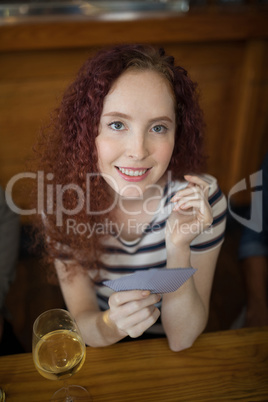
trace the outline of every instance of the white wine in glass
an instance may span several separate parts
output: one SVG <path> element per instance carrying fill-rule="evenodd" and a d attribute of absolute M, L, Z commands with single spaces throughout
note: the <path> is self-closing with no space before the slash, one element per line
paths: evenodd
<path fill-rule="evenodd" d="M 86 353 L 86 347 L 75 320 L 71 316 L 68 311 L 61 309 L 53 309 L 43 312 L 35 321 L 33 327 L 33 334 L 32 347 L 34 364 L 39 373 L 47 379 L 55 380 L 64 379 L 64 386 L 53 395 L 50 401 L 61 401 L 65 402 L 86 401 L 91 401 L 90 395 L 86 389 L 80 386 L 75 385 L 67 386 L 66 379 L 76 373 L 84 364 Z"/>

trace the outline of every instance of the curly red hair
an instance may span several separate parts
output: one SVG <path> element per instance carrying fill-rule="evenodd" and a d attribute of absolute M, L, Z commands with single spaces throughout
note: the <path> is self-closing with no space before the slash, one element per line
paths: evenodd
<path fill-rule="evenodd" d="M 73 83 L 66 90 L 63 96 L 61 104 L 52 117 L 49 127 L 43 131 L 42 141 L 38 143 L 39 164 L 38 169 L 43 170 L 45 174 L 52 173 L 49 184 L 54 185 L 54 196 L 44 213 L 45 217 L 42 224 L 46 238 L 46 248 L 51 258 L 74 259 L 87 269 L 96 265 L 101 251 L 101 245 L 100 236 L 95 233 L 88 239 L 84 236 L 66 232 L 65 224 L 67 217 L 63 215 L 63 224 L 58 226 L 56 217 L 57 185 L 66 186 L 71 183 L 86 191 L 87 173 L 98 173 L 98 158 L 95 140 L 98 135 L 98 130 L 104 99 L 115 81 L 122 73 L 129 69 L 156 71 L 165 77 L 171 88 L 174 96 L 177 120 L 174 151 L 168 168 L 172 173 L 172 179 L 182 179 L 185 173 L 198 173 L 204 168 L 203 135 L 203 115 L 199 106 L 195 83 L 188 77 L 186 70 L 174 64 L 174 58 L 165 54 L 165 51 L 148 45 L 131 44 L 129 45 L 120 45 L 98 52 L 95 57 L 86 60 Z M 90 178 L 90 209 L 95 212 L 102 211 L 109 207 L 111 201 L 108 197 L 105 182 L 99 175 Z M 93 227 L 106 219 L 112 216 L 112 212 L 100 214 L 88 214 L 85 206 L 75 215 L 76 225 L 87 223 Z M 63 195 L 64 208 L 71 210 L 75 209 L 79 200 L 76 192 L 68 187 Z"/>

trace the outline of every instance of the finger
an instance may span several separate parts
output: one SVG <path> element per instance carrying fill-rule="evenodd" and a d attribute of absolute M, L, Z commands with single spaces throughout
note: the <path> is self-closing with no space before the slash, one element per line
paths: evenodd
<path fill-rule="evenodd" d="M 185 195 L 181 196 L 178 197 L 175 201 L 176 201 L 176 205 L 180 206 L 181 205 L 186 203 L 187 202 L 195 201 L 198 200 L 202 201 L 207 200 L 207 199 L 203 193 L 202 190 L 198 190 L 200 191 L 195 191 Z"/>
<path fill-rule="evenodd" d="M 151 294 L 148 298 L 144 299 L 131 301 L 120 306 L 120 314 L 125 317 L 130 316 L 140 311 L 145 308 L 152 306 L 153 306 L 161 300 L 161 296 L 157 294 Z"/>
<path fill-rule="evenodd" d="M 121 310 L 121 307 L 113 311 L 114 310 L 109 310 L 109 317 L 110 321 L 114 323 L 118 329 L 119 330 L 127 334 L 129 334 L 129 330 L 133 327 L 145 321 L 147 321 L 152 315 L 154 318 L 156 308 L 155 305 L 150 305 L 130 315 L 124 315 Z"/>
<path fill-rule="evenodd" d="M 199 217 L 198 219 L 205 222 L 206 221 L 209 225 L 212 223 L 213 219 L 211 209 L 209 205 L 203 200 L 193 200 L 193 201 L 185 203 L 185 204 L 179 206 L 175 206 L 178 208 L 175 211 L 185 214 Z"/>
<path fill-rule="evenodd" d="M 191 186 L 179 191 L 174 195 L 170 201 L 173 202 L 179 201 L 180 199 L 189 197 L 193 197 L 195 198 L 200 197 L 204 197 L 204 193 L 201 187 L 199 186 L 191 185 Z"/>
<path fill-rule="evenodd" d="M 204 193 L 208 194 L 209 193 L 210 185 L 209 183 L 197 176 L 187 175 L 185 175 L 184 178 L 190 183 L 192 183 L 201 187 L 204 192 Z"/>
<path fill-rule="evenodd" d="M 175 205 L 173 209 L 173 211 L 176 211 L 187 210 L 191 208 L 198 209 L 202 211 L 203 212 L 206 208 L 210 210 L 210 206 L 207 201 L 204 197 L 200 195 L 198 199 L 196 196 L 192 197 L 192 199 L 189 195 L 189 197 L 185 197 L 180 200 Z"/>
<path fill-rule="evenodd" d="M 144 308 L 128 316 L 124 317 L 123 317 L 119 320 L 118 321 L 118 327 L 122 330 L 126 332 L 131 328 L 146 320 L 152 315 L 153 315 L 156 308 L 153 304 Z"/>
<path fill-rule="evenodd" d="M 160 313 L 159 309 L 155 308 L 152 314 L 146 319 L 144 321 L 140 322 L 132 327 L 128 330 L 128 333 L 131 338 L 136 338 L 140 336 L 149 328 L 156 322 L 160 315 Z"/>
<path fill-rule="evenodd" d="M 131 290 L 127 291 L 115 292 L 110 296 L 109 301 L 109 305 L 112 306 L 119 306 L 134 300 L 139 300 L 146 299 L 149 295 L 150 297 L 150 291 L 148 290 Z"/>

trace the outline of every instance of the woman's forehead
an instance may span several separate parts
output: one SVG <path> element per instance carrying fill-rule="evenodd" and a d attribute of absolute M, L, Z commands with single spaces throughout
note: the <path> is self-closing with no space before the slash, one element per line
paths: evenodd
<path fill-rule="evenodd" d="M 107 109 L 113 109 L 117 106 L 126 110 L 133 107 L 138 108 L 147 107 L 145 108 L 153 107 L 160 111 L 164 111 L 168 112 L 174 110 L 174 95 L 171 89 L 170 84 L 166 78 L 159 73 L 154 71 L 148 70 L 139 71 L 131 69 L 123 73 L 114 83 L 104 100 L 104 107 L 103 113 L 107 113 Z"/>

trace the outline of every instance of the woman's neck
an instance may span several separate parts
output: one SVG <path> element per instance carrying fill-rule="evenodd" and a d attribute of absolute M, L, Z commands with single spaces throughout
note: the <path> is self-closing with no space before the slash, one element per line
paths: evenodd
<path fill-rule="evenodd" d="M 153 185 L 140 196 L 134 197 L 135 198 L 125 197 L 119 196 L 117 201 L 116 210 L 121 210 L 127 214 L 138 215 L 145 213 L 150 214 L 154 214 L 158 204 L 162 198 L 165 185 L 166 182 L 165 177 L 162 177 L 156 185 Z"/>
<path fill-rule="evenodd" d="M 161 200 L 163 196 L 165 181 L 162 181 L 161 186 L 159 182 L 158 185 L 150 189 L 150 192 L 144 193 L 142 198 L 135 198 L 133 199 L 120 197 L 118 201 L 115 210 L 115 220 L 121 229 L 120 230 L 120 236 L 124 239 L 129 241 L 134 240 L 138 238 L 143 235 L 144 230 L 152 221 L 156 213 L 159 208 Z"/>

